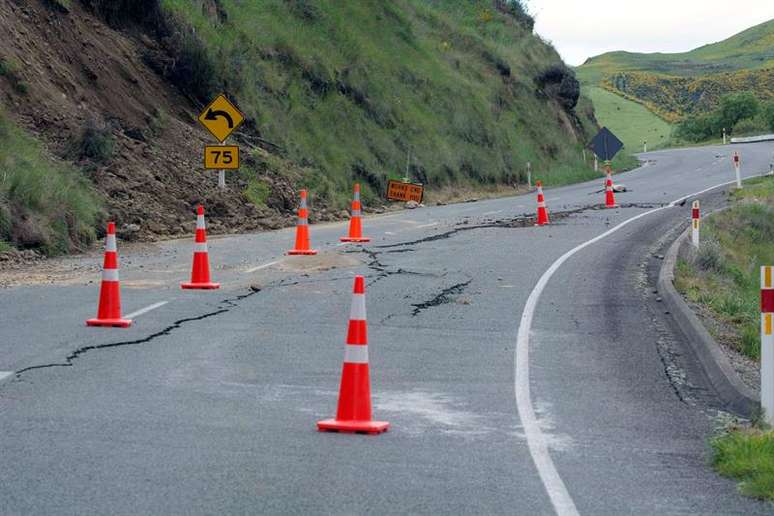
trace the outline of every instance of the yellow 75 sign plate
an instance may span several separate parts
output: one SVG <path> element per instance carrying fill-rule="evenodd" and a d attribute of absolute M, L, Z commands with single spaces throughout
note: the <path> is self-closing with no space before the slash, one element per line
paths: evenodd
<path fill-rule="evenodd" d="M 239 169 L 239 146 L 223 146 L 217 145 L 215 146 L 206 146 L 204 154 L 204 165 L 205 169 Z"/>

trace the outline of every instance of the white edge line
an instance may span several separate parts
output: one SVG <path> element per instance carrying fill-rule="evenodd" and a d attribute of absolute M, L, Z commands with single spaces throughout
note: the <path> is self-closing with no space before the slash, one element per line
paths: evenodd
<path fill-rule="evenodd" d="M 432 223 L 415 226 L 417 229 L 435 226 L 439 225 L 439 222 L 434 222 Z"/>
<path fill-rule="evenodd" d="M 273 261 L 268 263 L 264 264 L 245 270 L 245 273 L 252 273 L 262 269 L 270 267 L 280 262 L 278 261 Z"/>
<path fill-rule="evenodd" d="M 1 381 L 10 376 L 14 374 L 14 372 L 12 371 L 0 371 L 0 381 Z"/>
<path fill-rule="evenodd" d="M 161 307 L 169 303 L 169 301 L 162 301 L 153 304 L 131 313 L 124 316 L 124 318 L 128 319 L 132 319 L 139 316 Z"/>
<path fill-rule="evenodd" d="M 580 251 L 616 232 L 630 223 L 652 214 L 671 207 L 688 198 L 700 195 L 714 189 L 736 183 L 733 181 L 728 181 L 679 198 L 664 206 L 647 211 L 624 221 L 611 229 L 571 249 L 554 262 L 541 276 L 526 302 L 522 315 L 517 335 L 517 341 L 515 349 L 515 378 L 514 385 L 517 408 L 524 431 L 531 456 L 556 513 L 560 516 L 575 516 L 579 514 L 575 504 L 557 470 L 550 456 L 546 439 L 538 423 L 531 400 L 529 377 L 529 342 L 532 322 L 538 302 L 547 284 L 556 271 L 571 257 Z"/>

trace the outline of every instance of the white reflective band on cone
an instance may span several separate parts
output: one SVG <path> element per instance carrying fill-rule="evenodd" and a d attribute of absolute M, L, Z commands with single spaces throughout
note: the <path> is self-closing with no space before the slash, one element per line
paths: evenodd
<path fill-rule="evenodd" d="M 302 198 L 300 204 L 300 209 L 307 208 L 307 203 L 306 198 Z"/>
<path fill-rule="evenodd" d="M 366 313 L 365 294 L 353 294 L 350 316 L 349 320 L 366 320 Z"/>
<path fill-rule="evenodd" d="M 354 195 L 354 200 L 356 201 L 360 201 L 360 192 L 355 192 Z"/>
<path fill-rule="evenodd" d="M 538 207 L 541 208 L 545 208 L 545 202 L 542 202 L 542 201 L 538 203 Z"/>
<path fill-rule="evenodd" d="M 103 269 L 102 276 L 102 281 L 110 281 L 115 282 L 119 281 L 119 273 L 118 269 Z"/>
<path fill-rule="evenodd" d="M 300 218 L 299 216 L 297 223 L 297 225 L 308 225 L 308 219 L 306 218 Z"/>
<path fill-rule="evenodd" d="M 361 215 L 361 210 L 352 210 L 352 214 L 350 214 L 354 217 L 360 217 Z"/>
<path fill-rule="evenodd" d="M 114 234 L 108 234 L 106 240 L 105 252 L 116 252 L 117 250 L 116 237 Z"/>
<path fill-rule="evenodd" d="M 205 243 L 195 243 L 194 246 L 194 252 L 208 252 L 207 242 L 203 242 Z"/>
<path fill-rule="evenodd" d="M 364 364 L 368 364 L 368 345 L 345 345 L 345 356 L 344 361 L 345 363 Z"/>
<path fill-rule="evenodd" d="M 203 215 L 197 215 L 197 218 L 196 229 L 205 229 L 205 220 Z"/>

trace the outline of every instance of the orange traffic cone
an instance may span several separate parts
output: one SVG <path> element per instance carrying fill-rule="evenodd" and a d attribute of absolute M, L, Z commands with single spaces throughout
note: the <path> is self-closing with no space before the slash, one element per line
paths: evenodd
<path fill-rule="evenodd" d="M 355 182 L 354 189 L 354 197 L 352 202 L 351 219 L 349 229 L 349 235 L 340 238 L 340 241 L 345 242 L 352 242 L 361 243 L 370 242 L 370 238 L 362 236 L 361 210 L 360 191 L 360 185 Z"/>
<path fill-rule="evenodd" d="M 301 200 L 298 212 L 298 220 L 297 224 L 295 248 L 287 252 L 288 255 L 315 255 L 319 252 L 310 248 L 310 243 L 308 221 L 307 194 L 307 190 L 301 190 L 300 193 Z"/>
<path fill-rule="evenodd" d="M 549 224 L 549 218 L 542 187 L 542 181 L 536 181 L 538 199 L 537 222 L 538 226 Z"/>
<path fill-rule="evenodd" d="M 616 203 L 613 188 L 613 183 L 610 169 L 607 170 L 606 191 L 606 197 L 605 208 L 615 208 L 619 207 Z"/>
<path fill-rule="evenodd" d="M 87 326 L 128 328 L 133 321 L 121 318 L 120 288 L 118 264 L 118 257 L 114 222 L 109 222 L 107 232 L 100 292 L 97 318 L 85 321 Z"/>
<path fill-rule="evenodd" d="M 355 277 L 349 324 L 336 418 L 317 422 L 317 426 L 319 431 L 333 431 L 378 434 L 388 430 L 389 422 L 372 421 L 368 356 L 365 293 L 365 283 L 363 275 Z"/>
<path fill-rule="evenodd" d="M 218 289 L 220 284 L 211 282 L 210 275 L 210 268 L 206 235 L 206 230 L 204 214 L 204 209 L 201 205 L 197 207 L 197 217 L 191 281 L 187 283 L 182 283 L 180 288 L 187 289 Z"/>

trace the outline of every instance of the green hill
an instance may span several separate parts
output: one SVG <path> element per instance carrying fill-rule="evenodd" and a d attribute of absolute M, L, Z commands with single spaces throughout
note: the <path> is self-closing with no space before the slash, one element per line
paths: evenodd
<path fill-rule="evenodd" d="M 642 104 L 668 121 L 677 121 L 688 115 L 705 113 L 715 108 L 723 95 L 740 91 L 751 91 L 761 100 L 774 99 L 774 20 L 770 20 L 719 42 L 706 45 L 685 53 L 635 53 L 619 51 L 606 53 L 589 59 L 575 71 L 583 84 L 599 86 L 628 99 Z"/>
<path fill-rule="evenodd" d="M 613 74 L 622 72 L 641 71 L 657 74 L 687 77 L 692 77 L 755 69 L 765 69 L 774 67 L 774 19 L 748 29 L 720 42 L 705 45 L 685 53 L 636 53 L 621 51 L 610 52 L 590 58 L 582 65 L 576 69 L 578 77 L 583 83 L 598 84 Z"/>

